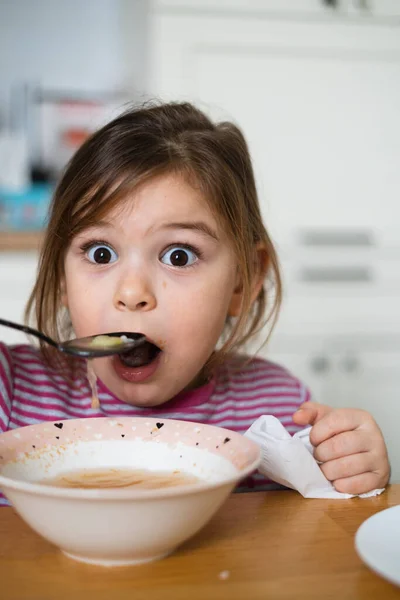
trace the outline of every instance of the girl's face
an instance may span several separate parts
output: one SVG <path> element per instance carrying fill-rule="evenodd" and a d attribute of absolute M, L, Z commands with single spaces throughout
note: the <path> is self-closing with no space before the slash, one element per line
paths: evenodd
<path fill-rule="evenodd" d="M 155 406 L 164 403 L 195 382 L 196 378 L 214 350 L 222 332 L 231 303 L 237 302 L 237 265 L 226 234 L 220 228 L 201 194 L 177 176 L 169 175 L 152 180 L 141 187 L 105 220 L 79 234 L 72 242 L 65 259 L 65 301 L 77 337 L 116 331 L 143 333 L 153 345 L 146 345 L 139 354 L 125 360 L 117 356 L 93 360 L 95 373 L 117 397 L 128 403 L 139 406 Z"/>

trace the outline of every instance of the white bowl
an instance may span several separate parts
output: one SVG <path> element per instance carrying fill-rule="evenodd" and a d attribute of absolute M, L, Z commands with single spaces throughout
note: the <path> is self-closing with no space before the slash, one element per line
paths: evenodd
<path fill-rule="evenodd" d="M 176 547 L 203 527 L 222 504 L 237 483 L 256 469 L 260 462 L 260 449 L 255 443 L 241 435 L 218 427 L 182 421 L 147 418 L 97 418 L 47 422 L 12 430 L 0 435 L 0 487 L 21 517 L 37 532 L 71 557 L 82 561 L 109 566 L 140 563 L 158 559 L 172 552 Z M 54 487 L 42 483 L 45 478 L 53 478 L 71 470 L 100 468 L 129 469 L 147 469 L 155 471 L 178 471 L 196 476 L 201 481 L 175 487 L 153 489 L 136 489 L 132 487 L 93 489 Z"/>

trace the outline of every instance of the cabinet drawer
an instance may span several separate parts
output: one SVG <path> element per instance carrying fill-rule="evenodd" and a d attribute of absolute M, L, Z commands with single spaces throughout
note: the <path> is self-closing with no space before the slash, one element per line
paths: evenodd
<path fill-rule="evenodd" d="M 219 13 L 224 12 L 231 14 L 237 12 L 249 14 L 254 13 L 278 14 L 283 15 L 287 14 L 292 16 L 297 14 L 304 15 L 329 15 L 330 11 L 325 2 L 321 0 L 220 0 L 216 3 L 215 0 L 154 0 L 152 4 L 155 9 L 171 9 L 183 11 L 195 11 L 200 10 L 212 13 Z M 347 0 L 343 0 L 339 3 L 338 10 L 345 6 Z"/>

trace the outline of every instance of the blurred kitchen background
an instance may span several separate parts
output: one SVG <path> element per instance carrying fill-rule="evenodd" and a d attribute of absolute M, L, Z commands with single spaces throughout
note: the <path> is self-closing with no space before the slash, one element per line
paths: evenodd
<path fill-rule="evenodd" d="M 365 408 L 374 415 L 385 434 L 390 451 L 394 482 L 400 479 L 400 0 L 34 0 L 0 0 L 0 316 L 19 321 L 34 278 L 41 235 L 53 186 L 67 160 L 90 132 L 117 114 L 126 102 L 138 103 L 148 98 L 193 100 L 213 117 L 233 119 L 242 127 L 248 139 L 255 166 L 263 212 L 281 256 L 286 296 L 280 320 L 263 354 L 286 365 L 309 385 L 316 400 L 334 405 Z M 22 337 L 3 328 L 0 338 L 11 343 Z"/>

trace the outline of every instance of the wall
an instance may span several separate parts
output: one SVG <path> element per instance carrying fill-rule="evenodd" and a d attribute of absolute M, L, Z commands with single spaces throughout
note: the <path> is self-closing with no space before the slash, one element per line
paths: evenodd
<path fill-rule="evenodd" d="M 10 88 L 14 84 L 24 82 L 41 83 L 45 88 L 92 92 L 118 89 L 123 87 L 132 90 L 143 89 L 145 76 L 145 28 L 143 24 L 147 9 L 147 2 L 143 0 L 0 0 L 0 114 L 4 121 Z"/>

